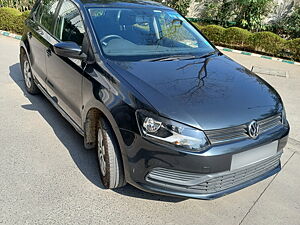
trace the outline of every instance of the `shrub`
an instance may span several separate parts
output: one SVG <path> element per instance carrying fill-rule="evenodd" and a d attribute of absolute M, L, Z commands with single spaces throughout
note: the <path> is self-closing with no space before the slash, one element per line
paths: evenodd
<path fill-rule="evenodd" d="M 293 59 L 296 60 L 300 60 L 300 38 L 298 38 L 296 39 L 290 40 L 285 43 L 285 48 L 290 52 Z"/>
<path fill-rule="evenodd" d="M 0 29 L 8 31 L 15 31 L 16 25 L 16 18 L 22 14 L 16 9 L 11 8 L 7 8 L 3 7 L 5 8 L 0 8 Z"/>
<path fill-rule="evenodd" d="M 30 10 L 26 11 L 25 10 L 22 14 L 22 16 L 26 19 L 30 14 Z"/>
<path fill-rule="evenodd" d="M 220 44 L 224 42 L 223 38 L 224 38 L 225 27 L 224 29 L 223 27 L 216 25 L 207 25 L 209 26 L 202 27 L 201 30 L 208 38 L 209 39 L 216 44 Z"/>
<path fill-rule="evenodd" d="M 16 18 L 16 25 L 14 33 L 15 32 L 19 34 L 22 34 L 24 29 L 24 23 L 27 17 L 29 16 L 30 12 L 31 11 L 26 11 L 24 12 L 19 16 Z"/>
<path fill-rule="evenodd" d="M 230 27 L 232 28 L 227 28 L 224 33 L 224 41 L 228 44 L 234 46 L 238 45 L 242 46 L 250 44 L 249 43 L 249 39 L 252 34 L 252 33 L 244 29 L 236 27 Z"/>
<path fill-rule="evenodd" d="M 24 22 L 27 17 L 28 17 L 29 13 L 29 11 L 22 13 L 16 9 L 11 8 L 7 8 L 3 7 L 5 8 L 0 8 L 0 29 L 20 34 L 22 34 L 24 27 Z"/>
<path fill-rule="evenodd" d="M 192 23 L 197 29 L 201 31 L 204 27 L 205 26 L 201 26 L 199 23 L 195 22 L 192 22 Z"/>
<path fill-rule="evenodd" d="M 269 32 L 259 32 L 252 35 L 251 35 L 249 39 L 249 43 L 252 49 L 261 52 L 265 52 L 265 53 L 273 55 L 273 56 L 278 55 L 278 56 L 282 55 L 282 54 L 286 40 L 273 33 Z"/>

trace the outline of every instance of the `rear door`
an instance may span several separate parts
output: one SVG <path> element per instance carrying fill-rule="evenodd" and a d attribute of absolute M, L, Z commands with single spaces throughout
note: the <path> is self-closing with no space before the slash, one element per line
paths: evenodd
<path fill-rule="evenodd" d="M 47 85 L 46 82 L 47 78 L 46 69 L 46 64 L 45 62 L 46 58 L 46 54 L 48 43 L 50 39 L 50 35 L 52 31 L 54 22 L 54 16 L 60 0 L 44 0 L 39 3 L 37 7 L 32 14 L 31 18 L 27 20 L 27 27 L 29 28 L 27 33 L 29 44 L 30 49 L 29 50 L 29 55 L 32 66 L 32 70 L 37 80 L 40 82 L 45 89 Z"/>
<path fill-rule="evenodd" d="M 81 60 L 73 59 L 56 55 L 53 50 L 53 45 L 59 42 L 64 42 L 69 41 L 76 42 L 79 46 L 83 46 L 83 41 L 85 37 L 85 30 L 82 18 L 78 9 L 73 2 L 67 0 L 63 0 L 57 14 L 56 23 L 53 34 L 54 42 L 49 46 L 46 58 L 48 88 L 48 92 L 57 103 L 73 120 L 77 125 L 81 124 L 82 97 L 81 92 L 81 86 L 83 77 L 82 75 L 85 64 Z"/>

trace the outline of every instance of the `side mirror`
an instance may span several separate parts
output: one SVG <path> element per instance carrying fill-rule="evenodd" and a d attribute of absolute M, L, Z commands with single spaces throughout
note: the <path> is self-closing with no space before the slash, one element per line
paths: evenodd
<path fill-rule="evenodd" d="M 82 53 L 82 49 L 81 48 L 77 43 L 73 42 L 61 42 L 54 45 L 54 52 L 58 55 L 64 57 L 66 57 L 76 59 L 80 59 L 82 60 L 87 58 L 86 54 L 84 53 Z"/>

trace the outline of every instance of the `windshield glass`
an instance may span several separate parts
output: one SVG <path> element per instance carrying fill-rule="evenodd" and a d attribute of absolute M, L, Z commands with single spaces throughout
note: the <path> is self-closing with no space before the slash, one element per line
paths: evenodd
<path fill-rule="evenodd" d="M 89 13 L 92 19 L 94 29 L 102 49 L 106 57 L 115 60 L 135 61 L 163 57 L 174 56 L 178 57 L 183 56 L 199 56 L 207 54 L 215 50 L 197 30 L 186 21 L 181 15 L 174 11 L 168 10 L 158 10 L 147 8 L 98 8 L 89 8 Z"/>

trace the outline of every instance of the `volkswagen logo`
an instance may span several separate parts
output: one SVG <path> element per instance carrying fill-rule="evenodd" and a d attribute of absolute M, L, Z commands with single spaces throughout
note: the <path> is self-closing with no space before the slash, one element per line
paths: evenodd
<path fill-rule="evenodd" d="M 249 135 L 252 139 L 256 139 L 258 137 L 260 129 L 259 124 L 258 125 L 257 121 L 253 121 L 249 124 L 248 129 L 248 133 Z"/>

